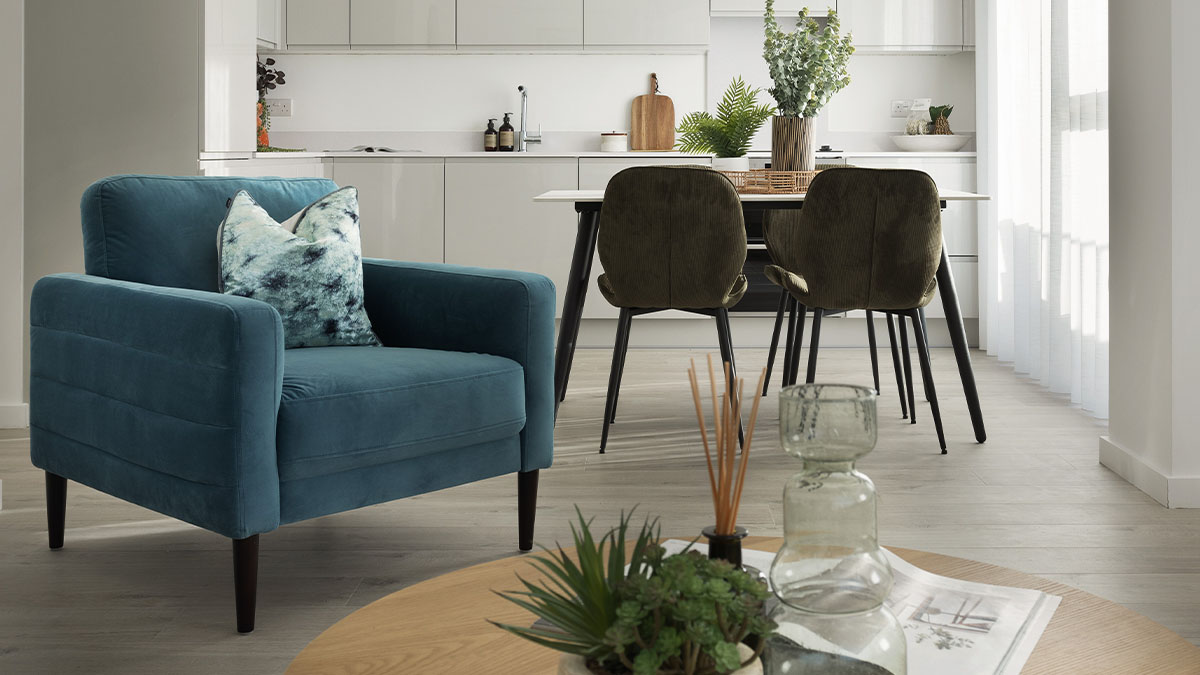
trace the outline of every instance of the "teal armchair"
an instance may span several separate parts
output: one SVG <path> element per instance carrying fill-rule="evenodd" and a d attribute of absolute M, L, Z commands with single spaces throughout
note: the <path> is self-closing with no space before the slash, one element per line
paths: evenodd
<path fill-rule="evenodd" d="M 554 286 L 545 276 L 526 273 L 364 259 L 365 307 L 383 346 L 284 349 L 281 319 L 275 309 L 261 301 L 217 293 L 216 233 L 228 197 L 244 188 L 278 221 L 337 188 L 330 180 L 314 179 L 115 176 L 90 185 L 81 200 L 86 274 L 55 274 L 37 281 L 31 297 L 30 429 L 32 462 L 46 472 L 50 548 L 63 546 L 67 479 L 233 539 L 237 628 L 241 633 L 253 630 L 259 535 L 285 524 L 511 473 L 518 474 L 518 546 L 523 551 L 532 547 L 538 472 L 552 463 Z"/>

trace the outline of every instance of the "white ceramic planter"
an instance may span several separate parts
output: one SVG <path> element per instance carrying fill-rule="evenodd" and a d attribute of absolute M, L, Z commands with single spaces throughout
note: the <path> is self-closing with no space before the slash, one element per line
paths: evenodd
<path fill-rule="evenodd" d="M 563 654 L 560 659 L 557 675 L 596 675 L 586 667 L 585 659 L 581 656 L 569 654 Z M 731 675 L 763 675 L 764 670 L 761 660 L 756 658 L 752 663 L 730 674 Z M 738 647 L 740 656 L 743 661 L 753 655 L 753 650 L 745 644 L 739 644 Z"/>
<path fill-rule="evenodd" d="M 749 171 L 750 169 L 748 156 L 726 158 L 718 157 L 712 158 L 712 168 L 719 171 Z"/>

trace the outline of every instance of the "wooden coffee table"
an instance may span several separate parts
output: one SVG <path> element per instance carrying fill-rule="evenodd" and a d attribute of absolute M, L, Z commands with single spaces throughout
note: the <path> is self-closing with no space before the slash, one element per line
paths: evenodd
<path fill-rule="evenodd" d="M 530 580 L 540 578 L 525 556 L 515 556 L 470 567 L 405 588 L 352 613 L 315 638 L 290 665 L 286 675 L 380 675 L 384 674 L 469 675 L 474 673 L 527 675 L 555 673 L 559 654 L 516 637 L 489 624 L 487 619 L 518 625 L 530 625 L 534 617 L 491 591 L 517 589 L 516 573 Z M 1128 609 L 1075 588 L 994 565 L 920 551 L 891 548 L 894 553 L 917 566 L 937 574 L 965 580 L 1041 590 L 1064 598 L 1023 671 L 1028 674 L 1060 673 L 1117 674 L 1200 674 L 1200 649 L 1172 631 Z M 778 538 L 751 537 L 745 540 L 745 547 L 775 552 L 783 542 Z"/>

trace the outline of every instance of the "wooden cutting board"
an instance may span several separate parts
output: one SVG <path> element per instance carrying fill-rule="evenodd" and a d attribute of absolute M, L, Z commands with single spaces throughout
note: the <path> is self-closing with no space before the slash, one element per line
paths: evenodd
<path fill-rule="evenodd" d="M 658 93 L 658 84 L 656 73 L 650 75 L 650 89 L 649 94 L 639 96 L 634 99 L 631 110 L 631 124 L 630 139 L 631 149 L 635 151 L 665 151 L 673 149 L 675 142 L 675 116 L 673 102 L 670 97 Z"/>

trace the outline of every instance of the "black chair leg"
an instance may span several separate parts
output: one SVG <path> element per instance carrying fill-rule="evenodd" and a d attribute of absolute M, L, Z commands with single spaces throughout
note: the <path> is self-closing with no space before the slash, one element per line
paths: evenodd
<path fill-rule="evenodd" d="M 65 520 L 67 485 L 67 478 L 46 471 L 45 478 L 49 548 L 53 550 L 62 549 L 64 542 Z"/>
<path fill-rule="evenodd" d="M 904 378 L 906 383 L 906 387 L 908 402 L 910 424 L 916 424 L 916 411 L 914 390 L 912 374 L 910 353 L 907 330 L 905 320 L 906 314 L 900 314 L 898 318 L 899 329 L 903 362 Z"/>
<path fill-rule="evenodd" d="M 876 337 L 872 311 L 868 310 L 866 311 L 868 339 L 874 387 L 877 395 L 880 393 L 880 383 L 878 361 Z"/>
<path fill-rule="evenodd" d="M 763 388 L 762 395 L 765 396 L 767 392 L 777 350 L 783 321 L 789 304 L 790 295 L 784 288 L 781 293 L 769 349 Z"/>
<path fill-rule="evenodd" d="M 810 384 L 815 382 L 816 367 L 819 345 L 820 333 L 822 318 L 824 309 L 814 309 L 814 317 L 807 372 L 806 378 L 806 382 Z"/>
<path fill-rule="evenodd" d="M 787 315 L 788 327 L 785 345 L 785 357 L 781 375 L 781 387 L 788 386 L 793 383 L 791 379 L 797 352 L 795 346 L 795 333 L 797 326 L 797 301 L 788 294 L 787 299 L 788 308 Z"/>
<path fill-rule="evenodd" d="M 797 302 L 797 326 L 793 346 L 793 356 L 791 365 L 788 374 L 788 385 L 795 385 L 798 380 L 798 372 L 804 334 L 805 321 L 808 309 L 806 306 Z"/>
<path fill-rule="evenodd" d="M 729 363 L 731 387 L 736 383 L 737 374 L 732 343 L 728 309 L 718 309 L 715 315 L 722 361 Z M 738 436 L 740 444 L 744 442 L 744 433 L 740 418 L 739 420 Z M 735 389 L 733 396 L 737 394 Z"/>
<path fill-rule="evenodd" d="M 929 335 L 924 307 L 917 309 L 921 330 L 925 340 L 925 345 L 924 352 L 925 358 L 931 362 L 931 357 L 928 345 L 929 339 Z M 931 392 L 930 387 L 923 380 L 923 388 L 926 401 L 931 401 Z"/>
<path fill-rule="evenodd" d="M 893 315 L 885 312 L 884 314 L 887 321 L 891 352 L 902 414 L 902 419 L 908 419 L 908 410 L 906 394 L 905 381 L 903 376 L 899 352 L 897 345 L 897 340 L 895 322 Z"/>
<path fill-rule="evenodd" d="M 620 361 L 617 374 L 617 385 L 614 393 L 612 410 L 609 419 L 611 424 L 615 422 L 617 407 L 619 400 L 619 394 L 628 350 L 631 327 L 632 314 L 631 313 L 625 324 L 623 331 L 623 338 L 620 344 Z"/>
<path fill-rule="evenodd" d="M 536 503 L 539 475 L 538 469 L 531 471 L 518 473 L 518 538 L 519 550 L 528 551 L 532 549 L 533 545 L 534 528 L 536 511 Z"/>
<path fill-rule="evenodd" d="M 621 365 L 622 353 L 621 348 L 631 323 L 632 312 L 626 308 L 621 308 L 616 337 L 614 343 L 613 355 L 604 413 L 600 453 L 605 453 L 610 424 L 614 414 L 616 399 L 616 393 L 619 387 L 619 373 Z"/>
<path fill-rule="evenodd" d="M 933 379 L 929 355 L 927 338 L 924 327 L 920 321 L 920 314 L 915 310 L 911 316 L 913 323 L 917 349 L 922 371 L 924 387 L 930 406 L 942 454 L 947 454 L 947 450 L 942 422 Z"/>
<path fill-rule="evenodd" d="M 254 631 L 258 572 L 259 534 L 243 539 L 233 539 L 234 573 L 236 617 L 237 631 L 242 634 Z"/>

